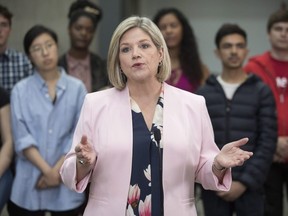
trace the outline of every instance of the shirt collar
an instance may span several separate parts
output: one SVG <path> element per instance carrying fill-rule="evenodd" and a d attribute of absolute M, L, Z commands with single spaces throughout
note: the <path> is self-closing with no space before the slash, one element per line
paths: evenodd
<path fill-rule="evenodd" d="M 62 67 L 59 67 L 59 70 L 60 76 L 56 86 L 58 90 L 59 89 L 65 90 L 67 87 L 67 75 L 65 71 Z M 34 69 L 34 72 L 33 76 L 35 77 L 36 83 L 39 89 L 41 89 L 45 87 L 46 87 L 46 85 L 45 81 L 41 76 L 36 69 Z"/>

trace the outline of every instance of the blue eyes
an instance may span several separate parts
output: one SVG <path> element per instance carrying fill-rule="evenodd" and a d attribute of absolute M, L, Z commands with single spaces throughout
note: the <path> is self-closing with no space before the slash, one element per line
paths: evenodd
<path fill-rule="evenodd" d="M 128 48 L 122 48 L 121 51 L 122 53 L 126 53 L 129 52 L 130 49 Z"/>
<path fill-rule="evenodd" d="M 148 44 L 144 44 L 143 43 L 142 48 L 146 48 L 145 49 L 151 46 Z"/>
<path fill-rule="evenodd" d="M 128 47 L 124 47 L 119 50 L 123 53 L 127 53 L 132 50 L 132 47 L 126 46 Z M 142 49 L 146 49 L 150 47 L 150 44 L 142 44 L 138 46 L 140 47 L 138 48 Z"/>

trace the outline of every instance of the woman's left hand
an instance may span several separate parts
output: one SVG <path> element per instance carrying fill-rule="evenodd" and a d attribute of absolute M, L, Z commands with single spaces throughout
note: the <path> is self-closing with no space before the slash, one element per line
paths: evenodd
<path fill-rule="evenodd" d="M 220 152 L 216 156 L 214 160 L 214 163 L 217 169 L 221 170 L 221 169 L 234 167 L 243 165 L 244 162 L 250 158 L 253 154 L 252 152 L 245 151 L 239 148 L 248 142 L 248 138 L 244 138 L 242 139 L 229 143 L 225 145 L 224 145 Z"/>

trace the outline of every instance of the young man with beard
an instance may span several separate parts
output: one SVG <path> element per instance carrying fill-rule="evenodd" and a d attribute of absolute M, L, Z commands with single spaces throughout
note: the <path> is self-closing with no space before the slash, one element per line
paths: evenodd
<path fill-rule="evenodd" d="M 278 138 L 276 151 L 274 155 L 273 162 L 265 185 L 266 195 L 266 200 L 265 215 L 270 216 L 283 216 L 283 193 L 284 185 L 286 185 L 286 191 L 288 184 L 288 108 L 288 32 L 288 11 L 285 4 L 283 4 L 281 9 L 275 12 L 269 17 L 267 25 L 267 32 L 271 47 L 271 49 L 260 55 L 250 58 L 244 69 L 249 73 L 253 73 L 259 76 L 271 89 L 273 91 L 277 109 L 278 127 Z"/>
<path fill-rule="evenodd" d="M 234 212 L 239 216 L 263 215 L 264 211 L 264 200 L 263 185 L 271 163 L 276 146 L 277 134 L 277 128 L 275 112 L 275 105 L 273 95 L 270 89 L 258 78 L 254 75 L 247 75 L 242 68 L 243 63 L 248 53 L 246 32 L 236 24 L 224 24 L 218 31 L 215 38 L 216 49 L 215 53 L 222 63 L 222 72 L 219 76 L 211 75 L 204 86 L 199 89 L 197 92 L 205 97 L 208 110 L 213 126 L 215 137 L 215 141 L 220 149 L 228 142 L 239 139 L 241 137 L 249 137 L 249 142 L 242 148 L 253 152 L 253 157 L 242 166 L 232 169 L 232 183 L 230 191 L 226 192 L 218 192 L 203 190 L 202 194 L 205 216 L 232 216 Z"/>
<path fill-rule="evenodd" d="M 106 71 L 106 63 L 97 55 L 89 50 L 90 45 L 96 32 L 97 26 L 102 16 L 102 10 L 98 6 L 93 3 L 89 1 L 75 1 L 70 7 L 68 16 L 69 20 L 69 25 L 68 29 L 70 40 L 70 48 L 67 53 L 61 56 L 59 60 L 59 65 L 63 67 L 67 73 L 83 81 L 85 85 L 88 92 L 92 92 L 100 90 L 108 85 L 108 79 Z"/>

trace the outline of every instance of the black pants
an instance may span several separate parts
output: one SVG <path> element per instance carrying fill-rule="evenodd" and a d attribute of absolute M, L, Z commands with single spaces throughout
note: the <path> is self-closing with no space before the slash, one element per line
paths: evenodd
<path fill-rule="evenodd" d="M 288 192 L 288 164 L 285 164 L 273 163 L 271 167 L 264 186 L 265 186 L 265 192 L 266 196 L 265 201 L 265 216 L 283 216 L 283 201 L 287 202 L 287 200 L 283 200 L 284 196 L 283 192 L 284 190 L 284 185 L 286 185 L 286 192 Z"/>
<path fill-rule="evenodd" d="M 232 216 L 235 212 L 237 216 L 263 216 L 264 212 L 264 196 L 263 191 L 259 191 L 259 192 L 247 190 L 237 199 L 233 202 L 228 202 L 217 196 L 214 191 L 206 190 L 202 189 L 202 197 L 205 216 Z"/>
<path fill-rule="evenodd" d="M 48 211 L 43 210 L 39 211 L 32 211 L 22 208 L 14 203 L 10 201 L 9 201 L 7 205 L 7 209 L 10 216 L 44 216 L 46 212 L 48 212 L 52 215 L 50 216 L 79 216 L 80 212 L 81 214 L 81 209 L 80 207 L 72 210 L 66 211 Z"/>

